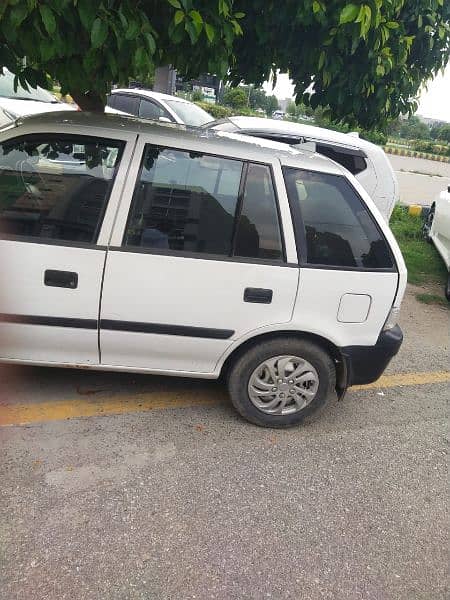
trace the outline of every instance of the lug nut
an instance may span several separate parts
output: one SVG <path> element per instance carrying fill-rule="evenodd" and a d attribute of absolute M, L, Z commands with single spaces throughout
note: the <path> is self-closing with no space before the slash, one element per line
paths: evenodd
<path fill-rule="evenodd" d="M 274 386 L 272 389 L 273 392 L 276 392 L 277 390 L 276 386 L 275 388 Z"/>

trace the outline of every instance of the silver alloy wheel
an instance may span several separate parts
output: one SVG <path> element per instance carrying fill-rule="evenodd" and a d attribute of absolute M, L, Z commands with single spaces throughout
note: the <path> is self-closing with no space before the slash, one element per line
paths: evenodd
<path fill-rule="evenodd" d="M 277 415 L 285 415 L 299 412 L 311 403 L 316 395 L 319 385 L 319 377 L 317 371 L 308 361 L 296 356 L 282 355 L 265 360 L 253 372 L 249 380 L 248 389 L 249 397 L 254 406 L 266 414 Z"/>

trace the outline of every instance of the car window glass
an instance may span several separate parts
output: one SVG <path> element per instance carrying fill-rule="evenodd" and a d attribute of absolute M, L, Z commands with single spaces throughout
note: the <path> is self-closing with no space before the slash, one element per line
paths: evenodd
<path fill-rule="evenodd" d="M 342 165 L 353 174 L 355 175 L 363 171 L 367 168 L 367 163 L 365 159 L 358 154 L 354 154 L 348 151 L 344 152 L 339 150 L 339 147 L 332 147 L 318 143 L 317 142 L 316 148 L 318 153 L 328 157 Z"/>
<path fill-rule="evenodd" d="M 139 110 L 139 116 L 142 118 L 157 120 L 162 117 L 170 118 L 169 114 L 159 105 L 149 100 L 141 99 Z"/>
<path fill-rule="evenodd" d="M 0 145 L 0 233 L 16 236 L 26 236 L 32 238 L 47 238 L 77 242 L 95 242 L 123 147 L 121 142 L 74 136 L 53 136 L 32 136 L 5 142 Z"/>
<path fill-rule="evenodd" d="M 57 98 L 49 92 L 41 87 L 34 88 L 30 86 L 28 90 L 21 86 L 19 81 L 15 86 L 15 75 L 7 70 L 0 68 L 0 97 L 14 99 L 32 100 L 42 102 L 57 104 L 58 102 Z"/>
<path fill-rule="evenodd" d="M 133 115 L 138 117 L 139 105 L 139 98 L 130 94 L 112 94 L 115 96 L 114 107 L 116 109 Z"/>
<path fill-rule="evenodd" d="M 251 257 L 276 260 L 282 259 L 282 246 L 276 202 L 271 175 L 269 167 L 263 165 L 249 164 L 245 186 L 240 217 L 237 228 L 234 256 Z"/>
<path fill-rule="evenodd" d="M 182 123 L 192 126 L 201 126 L 213 121 L 215 119 L 208 113 L 200 107 L 193 103 L 174 99 L 166 99 L 165 102 L 175 113 L 179 118 Z"/>
<path fill-rule="evenodd" d="M 140 177 L 135 190 L 124 240 L 124 245 L 141 247 L 225 255 L 231 255 L 231 243 L 242 169 L 242 162 L 194 152 L 189 152 L 151 146 L 147 146 L 144 155 Z"/>
<path fill-rule="evenodd" d="M 334 267 L 369 268 L 393 268 L 393 261 L 388 245 L 362 201 L 347 181 L 342 177 L 329 174 L 311 172 L 286 167 L 284 171 L 289 198 L 294 216 L 299 207 L 302 224 L 302 235 L 306 242 L 306 256 L 302 256 L 302 261 L 311 265 L 329 265 Z"/>

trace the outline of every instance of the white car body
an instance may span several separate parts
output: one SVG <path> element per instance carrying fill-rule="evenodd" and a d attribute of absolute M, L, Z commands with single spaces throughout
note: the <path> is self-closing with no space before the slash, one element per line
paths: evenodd
<path fill-rule="evenodd" d="M 435 246 L 442 258 L 448 270 L 450 271 L 450 186 L 446 191 L 442 191 L 435 199 L 433 203 L 434 213 L 432 224 L 429 233 L 429 237 Z"/>
<path fill-rule="evenodd" d="M 360 138 L 354 134 L 346 134 L 315 126 L 279 120 L 254 117 L 237 116 L 209 125 L 213 128 L 256 136 L 267 137 L 281 141 L 286 138 L 286 143 L 292 143 L 294 137 L 303 138 L 310 148 L 320 152 L 320 145 L 323 152 L 330 151 L 325 155 L 341 163 L 345 162 L 345 156 L 354 156 L 365 161 L 366 165 L 350 171 L 369 194 L 388 223 L 393 209 L 399 198 L 399 188 L 397 179 L 393 169 L 383 149 L 376 145 Z M 336 158 L 344 158 L 343 161 Z"/>
<path fill-rule="evenodd" d="M 406 284 L 406 269 L 398 245 L 375 204 L 361 184 L 341 166 L 320 155 L 273 142 L 231 134 L 182 128 L 110 115 L 92 115 L 78 112 L 31 117 L 0 132 L 0 193 L 17 195 L 16 186 L 26 185 L 2 215 L 0 203 L 0 358 L 2 362 L 140 372 L 215 379 L 244 344 L 256 344 L 269 335 L 302 335 L 334 350 L 341 388 L 377 378 L 396 349 L 380 359 L 380 350 L 387 343 L 398 349 L 401 339 L 390 318 L 399 310 Z M 257 246 L 268 228 L 279 229 L 280 258 L 275 259 L 239 258 L 250 254 L 223 254 L 173 250 L 159 225 L 142 225 L 147 204 L 154 202 L 161 220 L 171 209 L 176 216 L 185 205 L 185 187 L 174 188 L 173 180 L 182 173 L 192 173 L 195 166 L 200 175 L 188 198 L 204 193 L 208 184 L 223 198 L 204 229 L 205 243 L 215 243 L 215 237 L 222 235 L 222 222 L 231 224 L 239 215 L 239 205 L 228 213 L 230 183 L 222 183 L 223 173 L 242 187 L 242 170 L 261 169 L 268 175 L 264 185 L 273 186 L 277 217 L 270 224 L 264 208 Z M 367 221 L 393 262 L 389 268 L 316 266 L 306 264 L 300 248 L 304 238 L 286 182 L 287 174 L 340 182 L 362 210 Z M 48 140 L 73 145 L 72 168 L 66 169 L 70 148 L 63 150 L 63 159 L 51 154 L 41 160 L 34 151 L 24 155 L 23 144 L 36 144 L 39 135 L 46 153 Z M 203 216 L 195 210 L 212 210 L 210 194 L 191 210 L 183 235 L 178 232 L 173 239 L 188 248 Z M 108 144 L 109 154 L 103 153 L 100 162 L 83 162 L 82 147 L 84 136 L 95 153 L 95 143 Z M 82 232 L 98 207 L 98 223 L 91 241 L 71 241 L 72 230 Z M 143 196 L 141 209 L 136 196 L 156 174 L 155 160 L 166 183 Z M 96 202 L 106 182 L 110 185 L 101 210 Z M 142 247 L 143 238 L 163 240 L 162 246 Z M 139 224 L 140 245 L 128 244 Z M 207 184 L 203 173 L 217 173 L 217 181 Z M 144 155 L 150 157 L 145 177 L 141 175 Z M 46 206 L 57 198 L 59 203 L 51 213 Z M 64 191 L 67 180 L 77 195 Z M 140 217 L 132 226 L 129 213 Z M 68 205 L 74 215 L 64 218 Z M 37 227 L 39 233 L 22 233 Z M 355 237 L 358 248 L 363 241 Z"/>
<path fill-rule="evenodd" d="M 212 121 L 215 119 L 205 111 L 190 101 L 174 96 L 138 88 L 113 89 L 107 100 L 108 104 L 104 111 L 108 113 L 127 114 L 138 117 L 193 126 L 200 126 Z"/>

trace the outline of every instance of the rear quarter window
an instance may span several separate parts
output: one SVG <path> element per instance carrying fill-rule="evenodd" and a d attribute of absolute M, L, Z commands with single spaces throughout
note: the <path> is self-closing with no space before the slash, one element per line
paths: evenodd
<path fill-rule="evenodd" d="M 369 270 L 392 270 L 394 266 L 393 258 L 386 240 L 360 197 L 344 177 L 323 173 L 311 172 L 293 168 L 283 168 L 296 235 L 298 251 L 303 265 L 346 269 Z"/>

